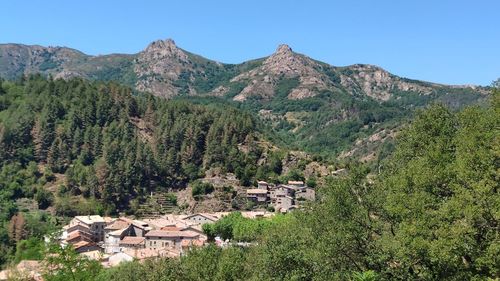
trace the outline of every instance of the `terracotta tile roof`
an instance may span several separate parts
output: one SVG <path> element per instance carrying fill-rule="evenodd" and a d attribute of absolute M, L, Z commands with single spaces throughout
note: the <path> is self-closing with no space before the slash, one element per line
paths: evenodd
<path fill-rule="evenodd" d="M 161 230 L 168 231 L 181 231 L 182 229 L 182 228 L 175 226 L 164 226 L 166 227 L 162 227 Z"/>
<path fill-rule="evenodd" d="M 146 237 L 141 237 L 125 236 L 119 243 L 119 245 L 137 245 L 144 244 L 145 238 Z"/>
<path fill-rule="evenodd" d="M 107 230 L 117 230 L 125 228 L 126 228 L 132 223 L 126 221 L 121 218 L 116 220 L 115 221 L 104 228 Z"/>
<path fill-rule="evenodd" d="M 93 242 L 85 241 L 81 241 L 79 242 L 74 244 L 73 246 L 75 250 L 86 246 L 90 246 L 97 245 Z"/>
<path fill-rule="evenodd" d="M 70 241 L 77 238 L 82 238 L 87 240 L 91 240 L 91 234 L 77 230 L 76 231 L 70 232 L 67 237 L 66 240 L 66 241 Z"/>

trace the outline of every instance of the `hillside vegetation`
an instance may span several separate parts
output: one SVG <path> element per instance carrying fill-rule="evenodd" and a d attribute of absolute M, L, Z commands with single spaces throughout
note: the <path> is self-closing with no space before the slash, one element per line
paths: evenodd
<path fill-rule="evenodd" d="M 237 64 L 220 63 L 186 51 L 178 47 L 172 39 L 152 41 L 144 50 L 136 54 L 118 54 L 91 56 L 70 48 L 33 46 L 18 44 L 0 44 L 0 78 L 15 79 L 23 75 L 39 73 L 45 76 L 67 79 L 75 77 L 91 80 L 116 81 L 142 92 L 169 99 L 200 99 L 217 105 L 228 104 L 242 108 L 260 116 L 263 122 L 275 130 L 280 142 L 291 148 L 318 154 L 331 160 L 348 161 L 360 159 L 369 162 L 378 161 L 385 157 L 392 146 L 393 136 L 399 131 L 401 123 L 408 120 L 416 109 L 437 101 L 455 108 L 483 102 L 489 91 L 488 87 L 470 86 L 450 86 L 399 77 L 377 66 L 361 64 L 340 67 L 317 61 L 305 55 L 294 52 L 288 45 L 280 45 L 270 56 Z"/>
<path fill-rule="evenodd" d="M 410 126 L 402 132 L 397 142 L 395 153 L 385 161 L 380 173 L 367 177 L 369 170 L 362 166 L 352 165 L 348 177 L 333 179 L 319 189 L 321 199 L 304 210 L 266 220 L 256 221 L 246 220 L 235 213 L 204 229 L 210 236 L 219 235 L 226 238 L 257 242 L 249 247 L 231 247 L 223 249 L 212 246 L 192 251 L 178 259 L 159 259 L 143 263 L 131 262 L 105 270 L 94 267 L 92 276 L 85 275 L 90 280 L 494 280 L 500 278 L 500 201 L 498 171 L 499 147 L 500 94 L 497 90 L 487 108 L 471 107 L 455 113 L 440 105 L 436 105 L 418 114 Z M 67 277 L 64 272 L 47 274 L 49 280 Z"/>

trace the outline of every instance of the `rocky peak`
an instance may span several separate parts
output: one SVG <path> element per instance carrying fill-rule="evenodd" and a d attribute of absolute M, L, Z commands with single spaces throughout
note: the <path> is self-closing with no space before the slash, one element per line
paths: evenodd
<path fill-rule="evenodd" d="M 188 57 L 182 50 L 177 47 L 173 39 L 167 39 L 165 40 L 160 40 L 154 41 L 150 43 L 143 53 L 152 54 L 156 59 L 163 58 L 177 58 L 183 61 L 187 61 Z"/>
<path fill-rule="evenodd" d="M 181 73 L 191 71 L 193 66 L 189 59 L 188 55 L 181 49 L 176 46 L 175 42 L 170 38 L 165 40 L 158 40 L 150 43 L 144 51 L 140 52 L 135 62 L 134 71 L 138 79 L 136 83 L 136 88 L 142 91 L 147 91 L 160 96 L 169 97 L 176 95 L 178 90 L 173 84 L 179 77 Z"/>
<path fill-rule="evenodd" d="M 292 48 L 290 47 L 286 44 L 280 44 L 276 50 L 275 54 L 291 54 L 292 52 Z"/>

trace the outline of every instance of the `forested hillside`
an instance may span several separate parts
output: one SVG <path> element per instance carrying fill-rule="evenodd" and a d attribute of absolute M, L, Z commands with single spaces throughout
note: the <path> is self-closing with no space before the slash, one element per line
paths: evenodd
<path fill-rule="evenodd" d="M 227 172 L 240 172 L 248 166 L 256 166 L 258 149 L 251 149 L 259 130 L 251 116 L 234 109 L 195 105 L 184 102 L 168 102 L 152 97 L 134 97 L 128 88 L 113 84 L 91 83 L 78 79 L 68 81 L 60 80 L 52 81 L 35 76 L 15 83 L 7 82 L 2 83 L 0 126 L 1 163 L 3 171 L 9 171 L 10 175 L 27 170 L 37 172 L 40 165 L 47 171 L 64 174 L 68 177 L 68 184 L 63 193 L 101 199 L 107 212 L 126 209 L 130 199 L 160 189 L 184 187 L 186 183 L 203 175 L 204 170 L 211 167 L 221 167 Z M 33 188 L 21 185 L 14 195 L 18 197 L 36 192 L 36 190 L 22 190 Z M 243 143 L 251 148 L 245 154 L 237 148 Z"/>

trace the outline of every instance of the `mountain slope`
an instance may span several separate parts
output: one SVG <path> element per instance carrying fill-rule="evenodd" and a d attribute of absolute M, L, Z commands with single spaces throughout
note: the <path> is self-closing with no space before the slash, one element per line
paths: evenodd
<path fill-rule="evenodd" d="M 377 66 L 360 64 L 338 67 L 321 62 L 295 52 L 288 45 L 280 45 L 274 53 L 268 57 L 237 64 L 223 64 L 186 51 L 176 46 L 172 39 L 154 41 L 136 55 L 115 54 L 100 56 L 89 56 L 70 48 L 31 46 L 12 44 L 0 45 L 0 77 L 13 79 L 23 74 L 40 73 L 58 78 L 80 77 L 92 80 L 113 80 L 132 87 L 139 91 L 170 99 L 177 98 L 197 99 L 210 97 L 209 103 L 233 103 L 258 115 L 281 136 L 283 142 L 295 148 L 325 154 L 372 159 L 373 150 L 379 150 L 387 138 L 378 141 L 380 135 L 394 136 L 405 118 L 409 118 L 416 109 L 434 102 L 442 102 L 456 108 L 482 102 L 488 94 L 489 88 L 472 86 L 450 86 L 398 77 Z M 373 144 L 369 139 L 378 140 Z M 360 149 L 359 144 L 365 147 Z"/>
<path fill-rule="evenodd" d="M 453 87 L 401 78 L 375 66 L 358 64 L 344 67 L 335 67 L 312 59 L 304 55 L 296 53 L 287 45 L 280 45 L 274 54 L 266 58 L 234 65 L 219 63 L 185 51 L 178 47 L 172 39 L 154 41 L 138 54 L 115 54 L 99 56 L 90 56 L 73 49 L 62 47 L 52 47 L 30 46 L 18 44 L 0 44 L 0 78 L 13 79 L 23 74 L 37 73 L 50 74 L 57 78 L 81 77 L 98 80 L 115 80 L 156 95 L 170 98 L 181 95 L 194 95 L 209 94 L 221 96 L 229 94 L 235 101 L 243 101 L 251 97 L 270 99 L 274 97 L 281 80 L 286 79 L 294 80 L 294 84 L 287 96 L 290 99 L 301 99 L 314 96 L 324 91 L 344 91 L 354 95 L 365 95 L 381 101 L 386 101 L 393 97 L 395 92 L 412 92 L 424 95 L 440 89 L 467 88 L 459 86 Z M 482 92 L 482 88 L 470 87 L 474 90 Z"/>

